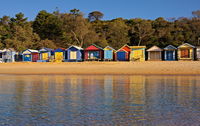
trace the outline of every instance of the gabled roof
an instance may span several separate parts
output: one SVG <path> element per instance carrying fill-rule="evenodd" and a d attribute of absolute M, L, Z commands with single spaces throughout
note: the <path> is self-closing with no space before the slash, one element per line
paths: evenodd
<path fill-rule="evenodd" d="M 164 50 L 176 50 L 177 48 L 176 47 L 172 45 L 169 45 L 165 47 Z"/>
<path fill-rule="evenodd" d="M 129 52 L 123 49 L 120 49 L 116 51 L 116 53 L 119 52 L 123 51 L 127 53 Z"/>
<path fill-rule="evenodd" d="M 9 51 L 14 52 L 16 51 L 12 48 L 10 48 L 6 49 L 6 48 L 1 51 L 3 52 L 8 52 Z"/>
<path fill-rule="evenodd" d="M 79 50 L 83 50 L 84 49 L 78 46 L 72 45 L 70 47 L 65 50 L 67 50 L 73 47 Z"/>
<path fill-rule="evenodd" d="M 146 51 L 158 51 L 159 52 L 163 50 L 157 46 L 153 46 Z"/>
<path fill-rule="evenodd" d="M 64 52 L 66 50 L 63 48 L 58 48 L 53 51 L 55 52 Z"/>
<path fill-rule="evenodd" d="M 84 49 L 87 50 L 96 50 L 91 48 L 94 47 L 96 47 L 94 48 L 102 50 L 104 49 L 94 44 L 93 44 L 88 47 Z"/>
<path fill-rule="evenodd" d="M 188 43 L 185 43 L 177 47 L 180 48 L 184 46 L 186 46 L 194 48 L 196 47 Z"/>
<path fill-rule="evenodd" d="M 38 51 L 41 52 L 47 51 L 50 52 L 54 50 L 52 49 L 43 47 L 44 48 L 42 48 Z"/>
<path fill-rule="evenodd" d="M 103 49 L 106 50 L 104 49 L 108 48 L 112 50 L 117 51 L 115 49 L 109 46 L 107 46 Z"/>
<path fill-rule="evenodd" d="M 25 50 L 21 53 L 23 54 L 27 54 L 34 53 L 38 53 L 38 50 L 28 49 Z"/>
<path fill-rule="evenodd" d="M 125 50 L 124 47 L 128 47 L 130 52 L 131 50 L 131 49 L 129 45 L 126 44 L 123 46 L 118 50 L 123 49 Z M 126 51 L 128 51 L 127 49 Z"/>

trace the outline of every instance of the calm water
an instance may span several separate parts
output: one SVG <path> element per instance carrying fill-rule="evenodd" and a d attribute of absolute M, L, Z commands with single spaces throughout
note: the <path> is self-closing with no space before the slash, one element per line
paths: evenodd
<path fill-rule="evenodd" d="M 109 126 L 114 125 L 129 126 L 141 126 L 145 125 L 150 126 L 199 126 L 200 124 L 200 76 L 118 76 L 114 75 L 96 76 L 89 75 L 85 76 L 75 75 L 41 76 L 6 76 L 0 75 L 0 125 L 15 125 L 20 126 L 29 125 L 33 126 L 38 125 L 54 125 L 63 126 L 61 125 L 77 126 L 90 125 L 88 126 L 102 125 Z"/>

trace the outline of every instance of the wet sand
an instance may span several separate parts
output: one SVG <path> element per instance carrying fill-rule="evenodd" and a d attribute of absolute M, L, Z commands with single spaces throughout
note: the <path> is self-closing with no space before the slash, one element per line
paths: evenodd
<path fill-rule="evenodd" d="M 34 63 L 30 62 L 30 63 L 26 62 L 14 63 L 1 63 L 0 66 L 0 74 L 93 74 L 91 75 L 100 74 L 144 74 L 148 75 L 149 74 L 170 75 L 200 75 L 200 61 L 147 61 L 143 62 L 74 62 L 52 63 Z"/>

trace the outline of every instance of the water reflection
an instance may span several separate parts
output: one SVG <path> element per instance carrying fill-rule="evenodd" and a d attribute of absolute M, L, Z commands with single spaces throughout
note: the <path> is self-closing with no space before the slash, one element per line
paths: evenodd
<path fill-rule="evenodd" d="M 13 125 L 17 124 L 22 125 L 124 125 L 193 125 L 198 125 L 200 118 L 200 81 L 199 76 L 152 76 L 132 75 L 128 76 L 106 75 L 102 76 L 88 75 L 83 76 L 77 75 L 69 75 L 63 76 L 59 75 L 51 76 L 6 76 L 0 75 L 0 125 Z"/>

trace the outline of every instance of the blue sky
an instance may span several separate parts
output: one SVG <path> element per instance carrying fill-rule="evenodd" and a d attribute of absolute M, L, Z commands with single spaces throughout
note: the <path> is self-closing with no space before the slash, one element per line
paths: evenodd
<path fill-rule="evenodd" d="M 7 15 L 13 17 L 16 13 L 20 12 L 24 12 L 25 16 L 29 18 L 29 20 L 34 20 L 35 17 L 40 10 L 47 10 L 48 12 L 52 12 L 58 7 L 61 12 L 70 12 L 68 11 L 74 8 L 80 9 L 85 15 L 86 16 L 91 12 L 96 10 L 101 11 L 105 15 L 103 19 L 106 20 L 113 19 L 119 17 L 125 18 L 127 19 L 134 18 L 155 19 L 158 17 L 162 17 L 167 18 L 174 17 L 178 18 L 179 17 L 190 17 L 192 16 L 191 12 L 195 10 L 200 10 L 200 0 L 2 0 L 1 3 L 0 17 Z"/>

